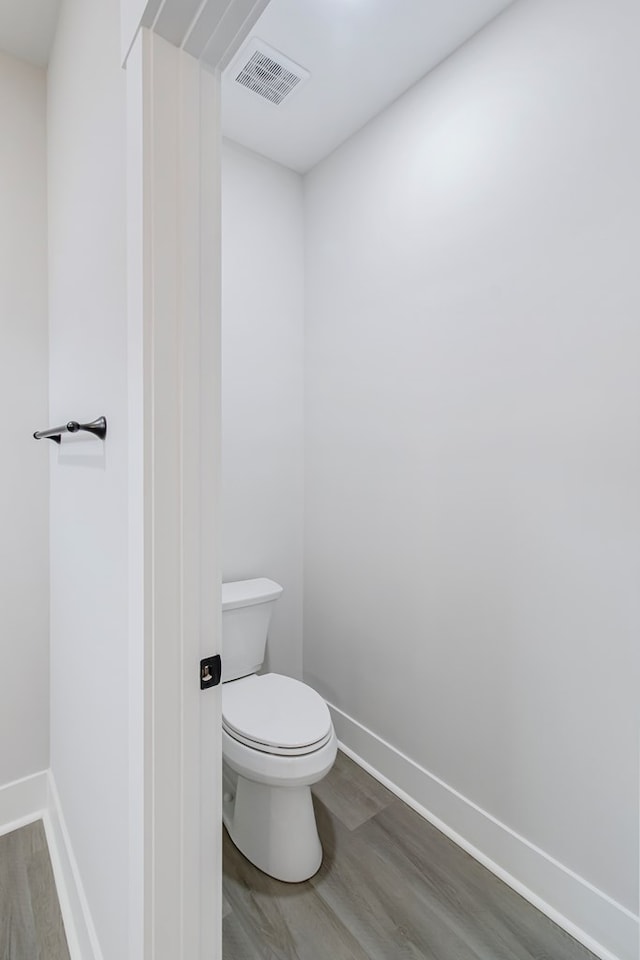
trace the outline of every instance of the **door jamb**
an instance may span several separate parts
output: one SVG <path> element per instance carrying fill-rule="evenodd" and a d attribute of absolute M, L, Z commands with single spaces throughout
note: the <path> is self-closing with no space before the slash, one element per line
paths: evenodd
<path fill-rule="evenodd" d="M 199 690 L 199 659 L 221 653 L 219 506 L 220 423 L 220 80 L 218 66 L 206 62 L 207 50 L 234 54 L 268 0 L 212 0 L 200 5 L 199 20 L 209 7 L 218 15 L 211 18 L 213 48 L 200 29 L 201 56 L 195 57 L 183 48 L 194 35 L 194 23 L 185 31 L 182 44 L 174 45 L 161 36 L 161 25 L 184 13 L 185 0 L 164 0 L 150 27 L 140 26 L 127 49 L 127 220 L 129 393 L 130 777 L 130 958 L 138 960 L 221 960 L 221 689 Z"/>

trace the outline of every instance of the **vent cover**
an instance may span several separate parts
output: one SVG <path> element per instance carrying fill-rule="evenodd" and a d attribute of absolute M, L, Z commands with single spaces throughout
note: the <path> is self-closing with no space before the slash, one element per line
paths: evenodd
<path fill-rule="evenodd" d="M 277 51 L 261 41 L 253 39 L 241 53 L 239 59 L 233 67 L 236 82 L 242 85 L 275 105 L 280 105 L 296 89 L 310 77 L 310 73 Z"/>

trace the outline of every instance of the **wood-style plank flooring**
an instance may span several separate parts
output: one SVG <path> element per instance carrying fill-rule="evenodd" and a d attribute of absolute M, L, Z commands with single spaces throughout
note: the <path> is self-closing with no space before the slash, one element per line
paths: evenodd
<path fill-rule="evenodd" d="M 224 831 L 224 887 L 223 960 L 595 960 L 594 956 L 340 752 L 333 771 L 313 789 L 317 820 L 325 855 L 320 871 L 307 883 L 285 884 L 262 874 L 239 853 Z"/>
<path fill-rule="evenodd" d="M 42 821 L 38 821 L 0 837 L 0 960 L 69 960 L 69 954 Z"/>

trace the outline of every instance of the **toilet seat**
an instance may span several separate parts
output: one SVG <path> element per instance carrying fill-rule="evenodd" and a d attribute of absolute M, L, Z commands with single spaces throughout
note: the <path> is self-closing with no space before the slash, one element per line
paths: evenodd
<path fill-rule="evenodd" d="M 322 748 L 330 741 L 332 734 L 331 729 L 322 739 L 311 744 L 301 747 L 290 748 L 282 747 L 276 745 L 266 744 L 246 738 L 237 732 L 229 730 L 223 723 L 223 730 L 235 741 L 260 752 L 276 756 L 303 756 L 314 752 Z"/>
<path fill-rule="evenodd" d="M 260 676 L 253 675 L 224 684 L 222 694 L 223 729 L 234 740 L 262 753 L 289 757 L 302 756 L 322 749 L 331 739 L 333 730 L 329 711 L 322 697 L 304 683 L 278 674 L 268 674 Z"/>

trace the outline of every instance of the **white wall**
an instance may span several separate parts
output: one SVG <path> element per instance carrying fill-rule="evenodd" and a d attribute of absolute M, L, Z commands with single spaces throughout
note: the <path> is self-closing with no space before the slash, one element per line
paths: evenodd
<path fill-rule="evenodd" d="M 640 16 L 635 0 L 522 0 L 315 169 L 306 179 L 306 300 L 305 675 L 332 703 L 634 913 L 638 904 L 638 743 L 640 524 L 638 418 L 640 399 L 640 284 L 637 273 L 640 131 L 636 118 L 640 78 L 637 44 Z"/>
<path fill-rule="evenodd" d="M 46 180 L 46 76 L 44 71 L 0 53 L 0 115 L 3 124 L 0 139 L 0 407 L 3 419 L 0 483 L 0 661 L 3 670 L 0 691 L 0 728 L 3 737 L 0 752 L 0 785 L 48 767 L 49 660 L 48 627 L 49 592 L 48 579 L 48 451 L 45 444 L 33 441 L 31 433 L 48 425 L 47 257 Z"/>
<path fill-rule="evenodd" d="M 119 0 L 64 0 L 49 69 L 48 112 L 49 158 L 50 342 L 50 420 L 59 421 L 107 416 L 109 433 L 105 444 L 90 438 L 68 438 L 59 450 L 51 450 L 51 762 L 73 848 L 105 960 L 127 957 L 128 893 L 128 794 L 127 397 L 125 181 L 125 76 L 119 65 Z"/>
<path fill-rule="evenodd" d="M 226 141 L 223 152 L 222 191 L 223 218 L 222 231 L 222 416 L 223 580 L 267 576 L 284 585 L 284 593 L 275 610 L 269 637 L 268 669 L 300 677 L 302 668 L 303 440 L 303 316 L 304 312 L 302 182 L 297 174 Z"/>

